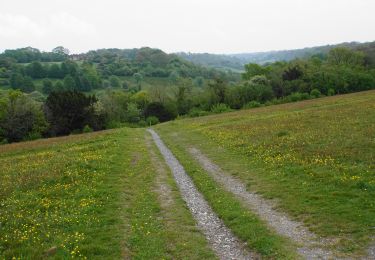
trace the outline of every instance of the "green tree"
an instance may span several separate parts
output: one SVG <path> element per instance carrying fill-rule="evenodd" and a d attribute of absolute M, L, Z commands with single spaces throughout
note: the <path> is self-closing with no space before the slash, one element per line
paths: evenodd
<path fill-rule="evenodd" d="M 23 86 L 24 82 L 24 76 L 23 78 L 22 74 L 18 73 L 13 73 L 11 76 L 10 80 L 10 84 L 13 89 L 19 89 Z"/>
<path fill-rule="evenodd" d="M 225 98 L 225 94 L 227 87 L 227 85 L 223 79 L 219 78 L 218 78 L 213 81 L 214 82 L 209 83 L 209 88 L 211 96 L 210 106 L 211 106 L 218 103 L 224 103 Z"/>
<path fill-rule="evenodd" d="M 265 75 L 268 73 L 268 69 L 265 67 L 254 63 L 250 63 L 245 65 L 245 71 L 242 75 L 242 78 L 245 80 L 249 80 L 253 77 L 259 75 Z"/>
<path fill-rule="evenodd" d="M 23 92 L 30 93 L 35 90 L 35 86 L 31 77 L 27 76 L 25 77 L 24 78 L 24 79 L 22 87 L 20 88 L 19 89 L 23 91 Z"/>
<path fill-rule="evenodd" d="M 76 88 L 76 82 L 74 78 L 70 75 L 69 75 L 65 76 L 65 77 L 63 81 L 65 91 L 66 90 L 75 90 Z"/>
<path fill-rule="evenodd" d="M 130 103 L 127 105 L 126 114 L 126 120 L 127 122 L 136 123 L 140 121 L 141 117 L 141 110 L 136 106 L 138 105 L 134 103 Z"/>
<path fill-rule="evenodd" d="M 95 67 L 89 64 L 84 64 L 83 67 L 83 75 L 84 77 L 87 81 L 90 86 L 90 89 L 96 89 L 100 87 L 101 85 L 101 79 Z"/>
<path fill-rule="evenodd" d="M 63 78 L 62 72 L 59 65 L 57 64 L 52 64 L 49 68 L 48 73 L 48 77 L 53 78 L 57 78 L 55 79 L 59 78 L 59 79 Z"/>
<path fill-rule="evenodd" d="M 130 104 L 130 98 L 129 94 L 124 92 L 124 91 L 115 90 L 107 89 L 104 94 L 99 97 L 101 105 L 106 116 L 107 124 L 118 123 L 120 123 L 125 122 L 126 118 L 125 117 L 128 105 L 129 102 Z"/>
<path fill-rule="evenodd" d="M 177 71 L 173 70 L 170 74 L 169 77 L 168 77 L 171 82 L 175 84 L 177 83 L 180 77 L 179 73 Z"/>
<path fill-rule="evenodd" d="M 340 48 L 335 48 L 330 50 L 328 54 L 328 60 L 329 64 L 335 65 L 354 66 L 363 66 L 364 64 L 364 55 L 363 53 L 358 51 L 354 51 L 350 49 L 342 47 L 338 47 Z"/>
<path fill-rule="evenodd" d="M 190 99 L 188 94 L 189 90 L 186 86 L 179 86 L 177 90 L 176 96 L 177 110 L 179 115 L 187 114 L 191 108 L 192 107 L 192 103 Z"/>
<path fill-rule="evenodd" d="M 68 56 L 70 52 L 69 49 L 65 48 L 62 46 L 57 46 L 59 47 L 55 47 L 52 51 L 54 53 L 64 56 Z"/>
<path fill-rule="evenodd" d="M 200 76 L 199 76 L 195 78 L 193 82 L 194 82 L 194 85 L 200 88 L 202 88 L 204 85 L 204 78 Z"/>
<path fill-rule="evenodd" d="M 40 62 L 36 61 L 35 61 L 28 65 L 27 65 L 25 70 L 26 70 L 27 75 L 35 79 L 37 79 L 44 78 L 46 75 L 46 71 L 45 69 Z"/>
<path fill-rule="evenodd" d="M 116 76 L 111 76 L 109 79 L 111 87 L 115 88 L 119 88 L 121 87 L 121 83 L 120 79 Z"/>
<path fill-rule="evenodd" d="M 151 117 L 149 116 L 154 116 L 158 118 L 160 122 L 163 122 L 171 120 L 175 118 L 176 116 L 174 112 L 163 104 L 158 102 L 155 102 L 148 104 L 144 112 L 146 118 Z"/>
<path fill-rule="evenodd" d="M 64 85 L 62 81 L 61 80 L 57 80 L 59 81 L 56 81 L 54 87 L 54 91 L 64 91 Z"/>
<path fill-rule="evenodd" d="M 61 91 L 59 92 L 52 92 L 48 97 L 45 103 L 47 119 L 51 126 L 50 130 L 52 135 L 65 135 L 69 134 L 75 130 L 82 130 L 86 124 L 94 129 L 96 117 L 94 104 L 98 101 L 95 96 L 87 96 L 80 92 L 74 91 Z"/>
<path fill-rule="evenodd" d="M 45 119 L 44 114 L 41 108 L 41 105 L 17 90 L 9 92 L 9 93 L 5 107 L 5 112 L 0 121 L 0 128 L 3 129 L 2 133 L 3 137 L 9 142 L 14 142 L 24 140 L 28 140 L 38 138 L 40 138 L 47 129 L 48 125 Z"/>
<path fill-rule="evenodd" d="M 53 85 L 52 81 L 48 79 L 44 79 L 43 82 L 43 90 L 42 88 L 43 93 L 48 95 L 49 94 L 53 91 Z"/>
<path fill-rule="evenodd" d="M 131 96 L 131 101 L 135 102 L 137 105 L 137 106 L 143 110 L 145 109 L 148 104 L 149 104 L 151 99 L 148 93 L 149 92 L 144 91 L 140 91 Z"/>
<path fill-rule="evenodd" d="M 141 89 L 141 84 L 143 79 L 143 75 L 140 73 L 135 73 L 133 76 L 135 80 L 138 87 L 138 91 L 142 90 Z"/>

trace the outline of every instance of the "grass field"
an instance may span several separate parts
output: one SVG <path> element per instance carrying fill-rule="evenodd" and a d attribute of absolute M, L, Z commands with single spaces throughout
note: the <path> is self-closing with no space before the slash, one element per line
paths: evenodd
<path fill-rule="evenodd" d="M 375 91 L 345 95 L 189 119 L 178 120 L 158 125 L 155 128 L 183 166 L 212 208 L 237 237 L 247 244 L 248 248 L 266 259 L 298 259 L 295 250 L 297 245 L 285 238 L 278 235 L 235 197 L 212 179 L 186 149 L 193 146 L 198 148 L 225 171 L 243 181 L 249 189 L 275 201 L 279 210 L 304 223 L 313 232 L 329 240 L 327 246 L 338 251 L 341 256 L 361 256 L 372 242 L 375 232 Z M 36 259 L 50 256 L 59 259 L 75 257 L 91 259 L 217 259 L 199 229 L 181 196 L 171 173 L 145 129 L 122 129 L 4 145 L 0 146 L 0 259 Z"/>
<path fill-rule="evenodd" d="M 152 164 L 149 151 L 153 151 L 154 156 L 158 157 L 155 147 L 147 143 L 144 129 L 123 129 L 109 131 L 0 146 L 0 259 L 39 259 L 48 255 L 60 259 L 75 257 L 93 259 L 120 259 L 124 257 L 139 259 L 184 258 L 214 258 L 213 254 L 207 246 L 203 235 L 197 231 L 194 221 L 172 182 L 170 173 L 165 169 L 166 178 L 171 188 L 171 197 L 174 204 L 163 208 L 156 187 L 156 166 Z"/>
<path fill-rule="evenodd" d="M 159 125 L 156 128 L 168 144 L 174 147 L 174 153 L 182 153 L 188 158 L 186 148 L 192 145 L 198 147 L 203 151 L 223 169 L 245 182 L 248 188 L 276 201 L 280 209 L 287 212 L 296 219 L 302 221 L 314 232 L 324 237 L 332 239 L 331 246 L 344 254 L 359 254 L 364 252 L 375 232 L 375 91 L 358 93 L 267 107 L 171 122 Z"/>

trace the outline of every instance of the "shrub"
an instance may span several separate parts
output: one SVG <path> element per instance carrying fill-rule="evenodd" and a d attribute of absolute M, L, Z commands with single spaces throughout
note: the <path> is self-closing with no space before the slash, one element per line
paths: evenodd
<path fill-rule="evenodd" d="M 147 116 L 146 123 L 148 125 L 154 125 L 159 123 L 159 119 L 157 117 L 153 116 L 149 116 L 148 118 Z"/>
<path fill-rule="evenodd" d="M 205 116 L 209 114 L 209 112 L 204 110 L 202 110 L 198 108 L 195 107 L 191 109 L 188 114 L 190 118 L 191 117 L 196 117 Z"/>
<path fill-rule="evenodd" d="M 242 107 L 245 109 L 254 108 L 262 106 L 260 105 L 262 104 L 257 101 L 252 101 L 250 102 L 249 102 Z"/>
<path fill-rule="evenodd" d="M 126 121 L 132 123 L 138 123 L 141 119 L 141 113 L 140 109 L 136 106 L 138 105 L 134 103 L 129 103 L 126 112 Z"/>
<path fill-rule="evenodd" d="M 9 85 L 9 81 L 4 79 L 1 79 L 0 82 L 1 87 L 2 86 L 6 86 Z"/>
<path fill-rule="evenodd" d="M 116 76 L 110 76 L 109 79 L 110 86 L 114 88 L 120 88 L 122 85 L 120 79 Z"/>
<path fill-rule="evenodd" d="M 328 89 L 327 95 L 330 96 L 336 95 L 335 94 L 335 90 L 333 88 L 329 88 L 331 89 Z"/>
<path fill-rule="evenodd" d="M 89 125 L 85 125 L 82 131 L 84 133 L 88 133 L 93 132 L 93 130 Z"/>
<path fill-rule="evenodd" d="M 138 125 L 138 126 L 142 127 L 146 127 L 147 126 L 147 122 L 145 120 L 141 120 L 137 123 Z"/>
<path fill-rule="evenodd" d="M 77 135 L 82 133 L 83 132 L 79 129 L 75 129 L 71 131 L 70 135 Z"/>
<path fill-rule="evenodd" d="M 23 139 L 23 141 L 27 141 L 36 140 L 42 138 L 42 137 L 41 133 L 34 131 L 30 133 Z"/>
<path fill-rule="evenodd" d="M 122 126 L 121 122 L 115 120 L 111 120 L 107 122 L 105 126 L 106 129 L 111 129 L 118 128 L 122 127 Z"/>
<path fill-rule="evenodd" d="M 287 101 L 289 102 L 293 102 L 309 99 L 310 97 L 311 96 L 307 93 L 304 93 L 296 92 L 294 93 L 293 93 L 287 97 Z"/>
<path fill-rule="evenodd" d="M 154 116 L 158 118 L 160 122 L 163 122 L 171 120 L 176 118 L 177 115 L 176 114 L 172 107 L 167 107 L 161 103 L 157 102 L 153 102 L 153 103 L 148 104 L 144 112 L 146 118 L 152 116 Z"/>
<path fill-rule="evenodd" d="M 53 91 L 53 85 L 52 81 L 48 79 L 44 79 L 43 82 L 43 87 L 42 89 L 43 93 L 48 95 L 49 94 Z"/>
<path fill-rule="evenodd" d="M 45 132 L 48 126 L 40 104 L 21 92 L 19 91 L 10 91 L 7 97 L 0 101 L 0 139 L 5 139 L 9 142 L 13 142 L 20 141 L 31 138 L 32 136 L 41 135 Z"/>
<path fill-rule="evenodd" d="M 313 89 L 310 94 L 311 96 L 315 98 L 319 98 L 321 96 L 321 92 L 317 89 Z"/>
<path fill-rule="evenodd" d="M 233 111 L 229 106 L 223 103 L 220 103 L 215 105 L 211 108 L 211 112 L 216 113 L 220 113 Z"/>
<path fill-rule="evenodd" d="M 294 102 L 302 100 L 301 93 L 297 92 L 294 92 L 296 93 L 292 93 L 289 97 L 289 100 L 292 102 Z"/>
<path fill-rule="evenodd" d="M 265 102 L 264 105 L 265 106 L 276 105 L 285 103 L 290 102 L 288 98 L 289 97 L 285 97 L 285 98 L 276 99 L 276 98 L 273 99 Z"/>
<path fill-rule="evenodd" d="M 309 94 L 310 93 L 307 93 L 305 92 L 301 94 L 301 96 L 302 100 L 306 100 L 311 98 Z"/>

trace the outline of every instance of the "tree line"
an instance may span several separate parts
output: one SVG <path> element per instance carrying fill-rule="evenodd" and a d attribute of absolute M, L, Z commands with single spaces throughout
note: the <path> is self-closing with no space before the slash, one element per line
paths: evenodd
<path fill-rule="evenodd" d="M 123 126 L 146 126 L 175 119 L 177 117 L 198 116 L 266 105 L 297 101 L 307 99 L 366 90 L 375 89 L 375 68 L 366 62 L 364 53 L 344 48 L 331 49 L 327 56 L 315 55 L 306 59 L 298 59 L 288 62 L 278 62 L 262 65 L 248 63 L 240 81 L 231 81 L 229 77 L 223 77 L 219 74 L 211 79 L 200 77 L 184 77 L 177 72 L 169 76 L 172 87 L 154 85 L 147 89 L 114 88 L 110 87 L 94 95 L 83 92 L 82 85 L 90 86 L 94 89 L 101 85 L 102 73 L 92 63 L 84 62 L 80 64 L 70 61 L 65 61 L 59 65 L 60 70 L 68 73 L 62 75 L 62 86 L 56 88 L 52 85 L 46 93 L 46 99 L 36 100 L 33 96 L 22 91 L 22 87 L 9 91 L 0 92 L 0 142 L 12 142 L 52 136 L 57 136 L 106 129 Z M 110 85 L 122 84 L 113 74 Z M 142 73 L 134 74 L 134 80 L 142 81 Z M 34 62 L 29 64 L 31 73 L 39 73 L 39 69 L 33 70 Z M 54 64 L 48 66 L 47 74 Z M 25 78 L 29 77 L 20 73 Z M 19 84 L 25 87 L 25 83 Z M 50 84 L 44 83 L 46 87 Z"/>

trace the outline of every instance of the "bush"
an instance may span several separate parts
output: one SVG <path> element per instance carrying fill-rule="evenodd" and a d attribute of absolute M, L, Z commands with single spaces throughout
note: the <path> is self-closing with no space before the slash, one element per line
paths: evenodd
<path fill-rule="evenodd" d="M 70 135 L 77 135 L 82 133 L 83 132 L 79 129 L 75 129 L 71 131 Z"/>
<path fill-rule="evenodd" d="M 204 110 L 202 110 L 198 108 L 195 107 L 191 109 L 188 114 L 189 117 L 196 117 L 205 116 L 209 114 L 209 112 Z"/>
<path fill-rule="evenodd" d="M 6 86 L 10 84 L 8 80 L 1 79 L 0 81 L 0 85 L 2 86 Z"/>
<path fill-rule="evenodd" d="M 41 133 L 34 131 L 30 133 L 22 140 L 25 141 L 30 141 L 35 140 L 43 138 L 42 137 Z"/>
<path fill-rule="evenodd" d="M 294 93 L 293 93 L 289 96 L 289 100 L 292 102 L 300 101 L 302 99 L 301 97 L 301 93 L 297 92 Z"/>
<path fill-rule="evenodd" d="M 252 101 L 250 102 L 249 102 L 242 107 L 245 109 L 254 108 L 262 106 L 260 105 L 262 104 L 257 101 Z"/>
<path fill-rule="evenodd" d="M 317 89 L 313 89 L 310 94 L 311 96 L 315 98 L 319 98 L 321 96 L 321 92 Z"/>
<path fill-rule="evenodd" d="M 40 104 L 21 92 L 19 91 L 10 91 L 0 102 L 0 139 L 5 139 L 9 142 L 15 142 L 33 138 L 33 136 L 38 137 L 45 133 L 48 126 Z"/>
<path fill-rule="evenodd" d="M 336 95 L 335 94 L 335 90 L 331 88 L 329 89 L 328 90 L 327 95 L 330 96 Z"/>
<path fill-rule="evenodd" d="M 146 121 L 146 125 L 150 126 L 151 125 L 155 125 L 159 123 L 159 119 L 157 117 L 153 116 L 148 116 L 150 117 L 147 117 Z"/>
<path fill-rule="evenodd" d="M 288 98 L 289 97 L 285 97 L 285 98 L 276 99 L 276 98 L 273 99 L 264 103 L 264 106 L 277 105 L 290 102 Z"/>
<path fill-rule="evenodd" d="M 220 103 L 215 105 L 211 108 L 211 112 L 216 113 L 220 113 L 229 112 L 233 111 L 229 106 L 223 103 Z"/>
<path fill-rule="evenodd" d="M 147 122 L 145 120 L 141 120 L 137 123 L 138 125 L 138 126 L 142 127 L 146 127 L 147 126 Z"/>
<path fill-rule="evenodd" d="M 289 102 L 294 102 L 303 100 L 310 99 L 310 95 L 308 93 L 304 93 L 296 92 L 294 93 L 293 93 L 287 97 L 287 98 Z"/>
<path fill-rule="evenodd" d="M 310 93 L 305 93 L 307 92 L 301 94 L 301 96 L 302 100 L 306 100 L 311 98 L 309 94 Z"/>
<path fill-rule="evenodd" d="M 132 123 L 138 123 L 141 119 L 141 113 L 140 109 L 136 106 L 138 105 L 134 103 L 129 103 L 126 112 L 126 121 Z"/>
<path fill-rule="evenodd" d="M 82 131 L 82 133 L 89 133 L 93 132 L 93 130 L 89 125 L 85 125 Z"/>
<path fill-rule="evenodd" d="M 158 102 L 155 102 L 148 104 L 144 112 L 146 118 L 153 116 L 158 118 L 160 122 L 163 122 L 171 120 L 176 118 L 177 114 L 176 116 L 175 110 L 171 107 L 169 106 L 167 107 L 163 104 Z"/>
<path fill-rule="evenodd" d="M 106 129 L 110 129 L 119 128 L 123 126 L 121 123 L 121 122 L 115 120 L 111 120 L 107 122 L 105 126 Z"/>
<path fill-rule="evenodd" d="M 53 90 L 53 85 L 52 81 L 48 79 L 44 79 L 42 85 L 43 83 L 43 87 L 42 89 L 43 93 L 49 95 Z"/>

